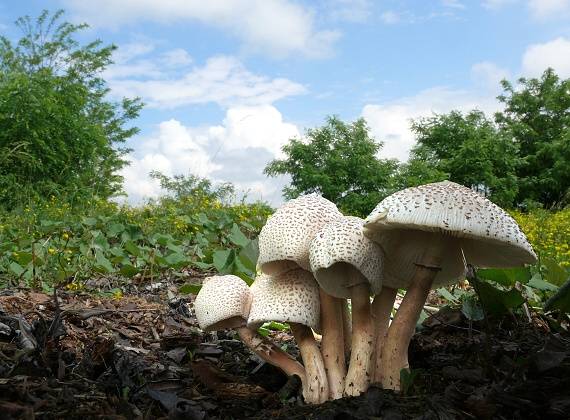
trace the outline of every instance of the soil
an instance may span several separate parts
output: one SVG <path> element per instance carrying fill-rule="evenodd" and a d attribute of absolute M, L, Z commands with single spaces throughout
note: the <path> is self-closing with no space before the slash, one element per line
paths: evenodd
<path fill-rule="evenodd" d="M 332 401 L 318 406 L 305 405 L 300 396 L 300 384 L 296 377 L 288 379 L 278 370 L 263 362 L 245 348 L 233 332 L 204 333 L 199 330 L 191 309 L 192 295 L 180 298 L 168 284 L 161 283 L 116 299 L 85 293 L 58 292 L 56 296 L 24 290 L 5 290 L 0 297 L 0 419 L 89 419 L 94 418 L 117 419 L 144 418 L 192 419 L 271 418 L 296 419 L 471 419 L 475 418 L 520 419 L 570 419 L 570 334 L 565 330 L 554 331 L 548 318 L 534 314 L 531 320 L 514 316 L 470 324 L 459 311 L 446 309 L 427 319 L 412 341 L 410 352 L 412 372 L 405 384 L 405 393 L 399 394 L 373 386 L 363 396 Z M 270 337 L 298 358 L 298 351 L 291 336 L 285 332 L 273 332 Z"/>

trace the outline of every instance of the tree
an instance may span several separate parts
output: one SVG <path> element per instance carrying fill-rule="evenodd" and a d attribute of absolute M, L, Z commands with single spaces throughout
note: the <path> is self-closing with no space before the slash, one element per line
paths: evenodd
<path fill-rule="evenodd" d="M 499 205 L 510 207 L 517 193 L 517 185 L 515 171 L 517 160 L 517 150 L 515 144 L 496 127 L 481 111 L 474 110 L 464 115 L 457 110 L 449 113 L 420 119 L 412 122 L 412 129 L 417 139 L 417 145 L 413 148 L 410 161 L 407 166 L 424 176 L 419 178 L 420 183 L 430 182 L 444 178 L 446 173 L 448 179 L 477 190 Z"/>
<path fill-rule="evenodd" d="M 394 174 L 397 168 L 397 161 L 380 159 L 377 156 L 383 144 L 370 137 L 368 127 L 363 118 L 351 123 L 345 123 L 335 117 L 329 117 L 323 126 L 306 131 L 305 139 L 294 138 L 282 148 L 286 158 L 271 161 L 263 171 L 270 176 L 289 174 L 292 178 L 291 185 L 284 188 L 284 197 L 290 199 L 306 193 L 317 192 L 338 205 L 343 212 L 360 216 L 366 216 L 382 198 L 394 191 L 392 184 Z"/>
<path fill-rule="evenodd" d="M 23 32 L 22 38 L 14 45 L 4 36 L 0 37 L 0 157 L 0 202 L 6 207 L 14 207 L 27 200 L 65 193 L 74 199 L 95 195 L 104 199 L 121 192 L 122 179 L 116 172 L 127 163 L 123 156 L 130 150 L 124 147 L 125 141 L 139 131 L 136 127 L 127 127 L 129 121 L 137 117 L 142 105 L 138 99 L 123 99 L 119 104 L 106 99 L 109 90 L 100 73 L 110 64 L 114 46 L 104 46 L 97 40 L 82 46 L 74 37 L 88 26 L 61 22 L 62 10 L 52 15 L 44 10 L 34 23 L 28 16 L 17 19 L 16 24 Z"/>
<path fill-rule="evenodd" d="M 517 87 L 506 81 L 501 81 L 504 92 L 498 99 L 506 105 L 504 111 L 497 113 L 495 117 L 502 130 L 510 136 L 519 149 L 520 159 L 516 168 L 516 173 L 519 179 L 519 185 L 516 201 L 520 206 L 540 202 L 545 208 L 562 207 L 570 202 L 570 79 L 562 80 L 551 69 L 547 69 L 540 78 L 519 78 Z"/>

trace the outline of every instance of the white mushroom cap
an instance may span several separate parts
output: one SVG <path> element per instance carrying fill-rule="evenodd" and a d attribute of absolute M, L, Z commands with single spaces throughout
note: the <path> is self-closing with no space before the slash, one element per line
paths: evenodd
<path fill-rule="evenodd" d="M 286 271 L 299 266 L 305 270 L 310 270 L 309 255 L 309 247 L 311 241 L 320 228 L 329 222 L 340 219 L 342 215 L 334 204 L 317 194 L 309 194 L 289 201 L 272 215 L 262 229 L 259 236 L 259 254 L 258 265 L 265 274 L 278 275 Z"/>
<path fill-rule="evenodd" d="M 371 293 L 375 295 L 380 292 L 382 285 L 382 277 L 383 253 L 381 247 L 363 235 L 363 219 L 355 217 L 345 217 L 339 220 L 329 223 L 319 231 L 311 243 L 310 250 L 310 259 L 311 269 L 320 286 L 326 293 L 339 298 L 351 298 L 351 288 L 355 284 L 349 284 L 350 278 L 346 272 L 347 264 L 353 266 L 367 279 L 370 284 Z"/>
<path fill-rule="evenodd" d="M 239 277 L 232 275 L 225 275 L 223 276 L 213 276 L 204 280 L 202 287 L 197 296 L 194 302 L 194 308 L 197 319 L 201 329 L 205 331 L 215 331 L 221 329 L 240 327 L 245 325 L 248 315 L 251 297 L 248 285 Z"/>
<path fill-rule="evenodd" d="M 441 271 L 434 280 L 434 287 L 455 282 L 464 275 L 463 252 L 467 262 L 479 267 L 510 267 L 536 262 L 536 255 L 516 222 L 502 209 L 470 189 L 452 182 L 446 181 L 405 189 L 382 200 L 366 219 L 363 234 L 381 245 L 385 253 L 385 276 L 384 285 L 391 287 L 406 287 L 413 275 L 414 265 L 422 256 L 424 251 L 434 239 L 434 234 L 442 235 L 446 238 Z"/>
<path fill-rule="evenodd" d="M 247 325 L 251 328 L 256 328 L 265 322 L 275 321 L 282 322 L 292 322 L 301 324 L 317 330 L 320 322 L 320 302 L 318 285 L 311 273 L 301 269 L 295 269 L 278 276 L 271 276 L 264 274 L 258 276 L 252 286 L 252 301 Z"/>

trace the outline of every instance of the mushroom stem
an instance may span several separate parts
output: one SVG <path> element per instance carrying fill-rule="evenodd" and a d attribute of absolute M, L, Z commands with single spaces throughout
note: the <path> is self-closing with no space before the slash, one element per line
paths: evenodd
<path fill-rule="evenodd" d="M 434 279 L 439 271 L 439 267 L 429 266 L 424 266 L 418 264 L 413 279 L 389 328 L 384 345 L 382 347 L 382 361 L 380 375 L 382 379 L 382 385 L 384 389 L 400 390 L 401 386 L 400 379 L 400 370 L 409 368 L 408 359 L 408 347 L 415 330 L 416 324 L 418 320 Z"/>
<path fill-rule="evenodd" d="M 331 400 L 342 398 L 344 387 L 344 378 L 346 374 L 346 370 L 344 348 L 343 329 L 340 327 L 343 325 L 342 300 L 329 295 L 320 288 L 321 326 L 322 332 L 321 351 L 327 376 Z"/>
<path fill-rule="evenodd" d="M 351 355 L 348 372 L 345 381 L 345 385 L 344 394 L 348 396 L 357 396 L 365 392 L 368 388 L 371 376 L 372 356 L 374 345 L 374 329 L 371 317 L 370 294 L 368 280 L 357 270 L 351 267 L 349 270 L 349 278 L 350 284 L 355 284 L 351 288 L 352 318 L 352 344 Z"/>
<path fill-rule="evenodd" d="M 304 325 L 297 323 L 290 323 L 291 330 L 299 348 L 305 368 L 306 378 L 306 385 L 303 386 L 303 394 L 305 401 L 309 404 L 319 404 L 328 400 L 329 394 L 329 388 L 326 373 L 322 356 L 310 328 Z"/>
<path fill-rule="evenodd" d="M 382 351 L 386 338 L 390 321 L 390 317 L 396 297 L 397 291 L 395 288 L 383 287 L 380 293 L 374 297 L 372 305 L 372 317 L 374 321 L 374 329 L 376 334 L 375 343 L 372 383 L 382 383 Z"/>
<path fill-rule="evenodd" d="M 236 328 L 241 341 L 250 349 L 262 359 L 283 371 L 287 376 L 298 375 L 304 385 L 306 382 L 305 368 L 290 355 L 279 347 L 273 342 L 261 336 L 256 332 L 244 326 Z"/>
<path fill-rule="evenodd" d="M 345 360 L 349 360 L 351 351 L 352 329 L 352 319 L 350 311 L 348 305 L 348 301 L 345 299 L 341 299 L 342 312 L 343 328 L 344 349 L 345 353 Z"/>

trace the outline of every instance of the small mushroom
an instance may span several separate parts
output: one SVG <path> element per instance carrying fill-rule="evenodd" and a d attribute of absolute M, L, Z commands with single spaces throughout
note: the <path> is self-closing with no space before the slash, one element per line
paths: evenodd
<path fill-rule="evenodd" d="M 403 190 L 391 195 L 378 204 L 365 221 L 363 234 L 378 243 L 384 251 L 384 284 L 391 288 L 406 288 L 407 292 L 388 331 L 382 354 L 382 368 L 381 377 L 384 388 L 400 390 L 400 370 L 408 368 L 408 346 L 430 288 L 450 284 L 464 277 L 465 262 L 481 267 L 508 267 L 529 264 L 536 261 L 536 255 L 515 221 L 502 209 L 470 189 L 449 181 L 444 181 Z"/>
<path fill-rule="evenodd" d="M 322 357 L 311 328 L 318 330 L 320 311 L 319 288 L 311 273 L 301 269 L 296 269 L 277 276 L 262 275 L 258 276 L 252 286 L 252 302 L 247 325 L 251 328 L 256 328 L 265 322 L 274 321 L 289 323 L 291 330 L 299 348 L 304 365 L 307 379 L 303 384 L 303 393 L 306 403 L 315 404 L 324 402 L 328 399 L 329 393 L 328 382 Z"/>
<path fill-rule="evenodd" d="M 309 246 L 316 233 L 326 224 L 335 220 L 339 220 L 343 217 L 334 204 L 317 194 L 309 194 L 289 201 L 273 214 L 262 229 L 259 236 L 259 255 L 258 264 L 263 273 L 271 275 L 279 275 L 293 269 L 300 268 L 310 271 Z M 327 372 L 335 372 L 339 363 L 327 356 L 331 354 L 339 354 L 343 349 L 344 338 L 348 333 L 341 330 L 338 326 L 342 324 L 343 301 L 333 297 L 321 290 L 320 293 L 322 334 L 321 351 L 324 356 L 324 361 Z M 333 384 L 331 388 L 331 396 L 334 398 L 343 391 Z"/>
<path fill-rule="evenodd" d="M 194 309 L 200 328 L 206 331 L 215 331 L 223 329 L 236 329 L 242 342 L 262 359 L 280 369 L 289 376 L 296 375 L 300 377 L 302 381 L 306 381 L 304 367 L 291 356 L 274 343 L 259 335 L 256 331 L 246 327 L 251 301 L 250 289 L 242 279 L 233 275 L 213 276 L 206 279 L 194 302 Z"/>
<path fill-rule="evenodd" d="M 311 268 L 320 286 L 327 293 L 338 298 L 350 298 L 352 305 L 352 336 L 351 355 L 348 372 L 344 384 L 344 395 L 354 396 L 359 395 L 368 389 L 373 368 L 372 361 L 375 344 L 375 334 L 370 305 L 370 294 L 377 294 L 382 286 L 382 249 L 375 243 L 363 236 L 363 220 L 355 217 L 346 217 L 323 226 L 311 243 L 310 252 Z M 334 380 L 340 380 L 335 375 Z"/>

